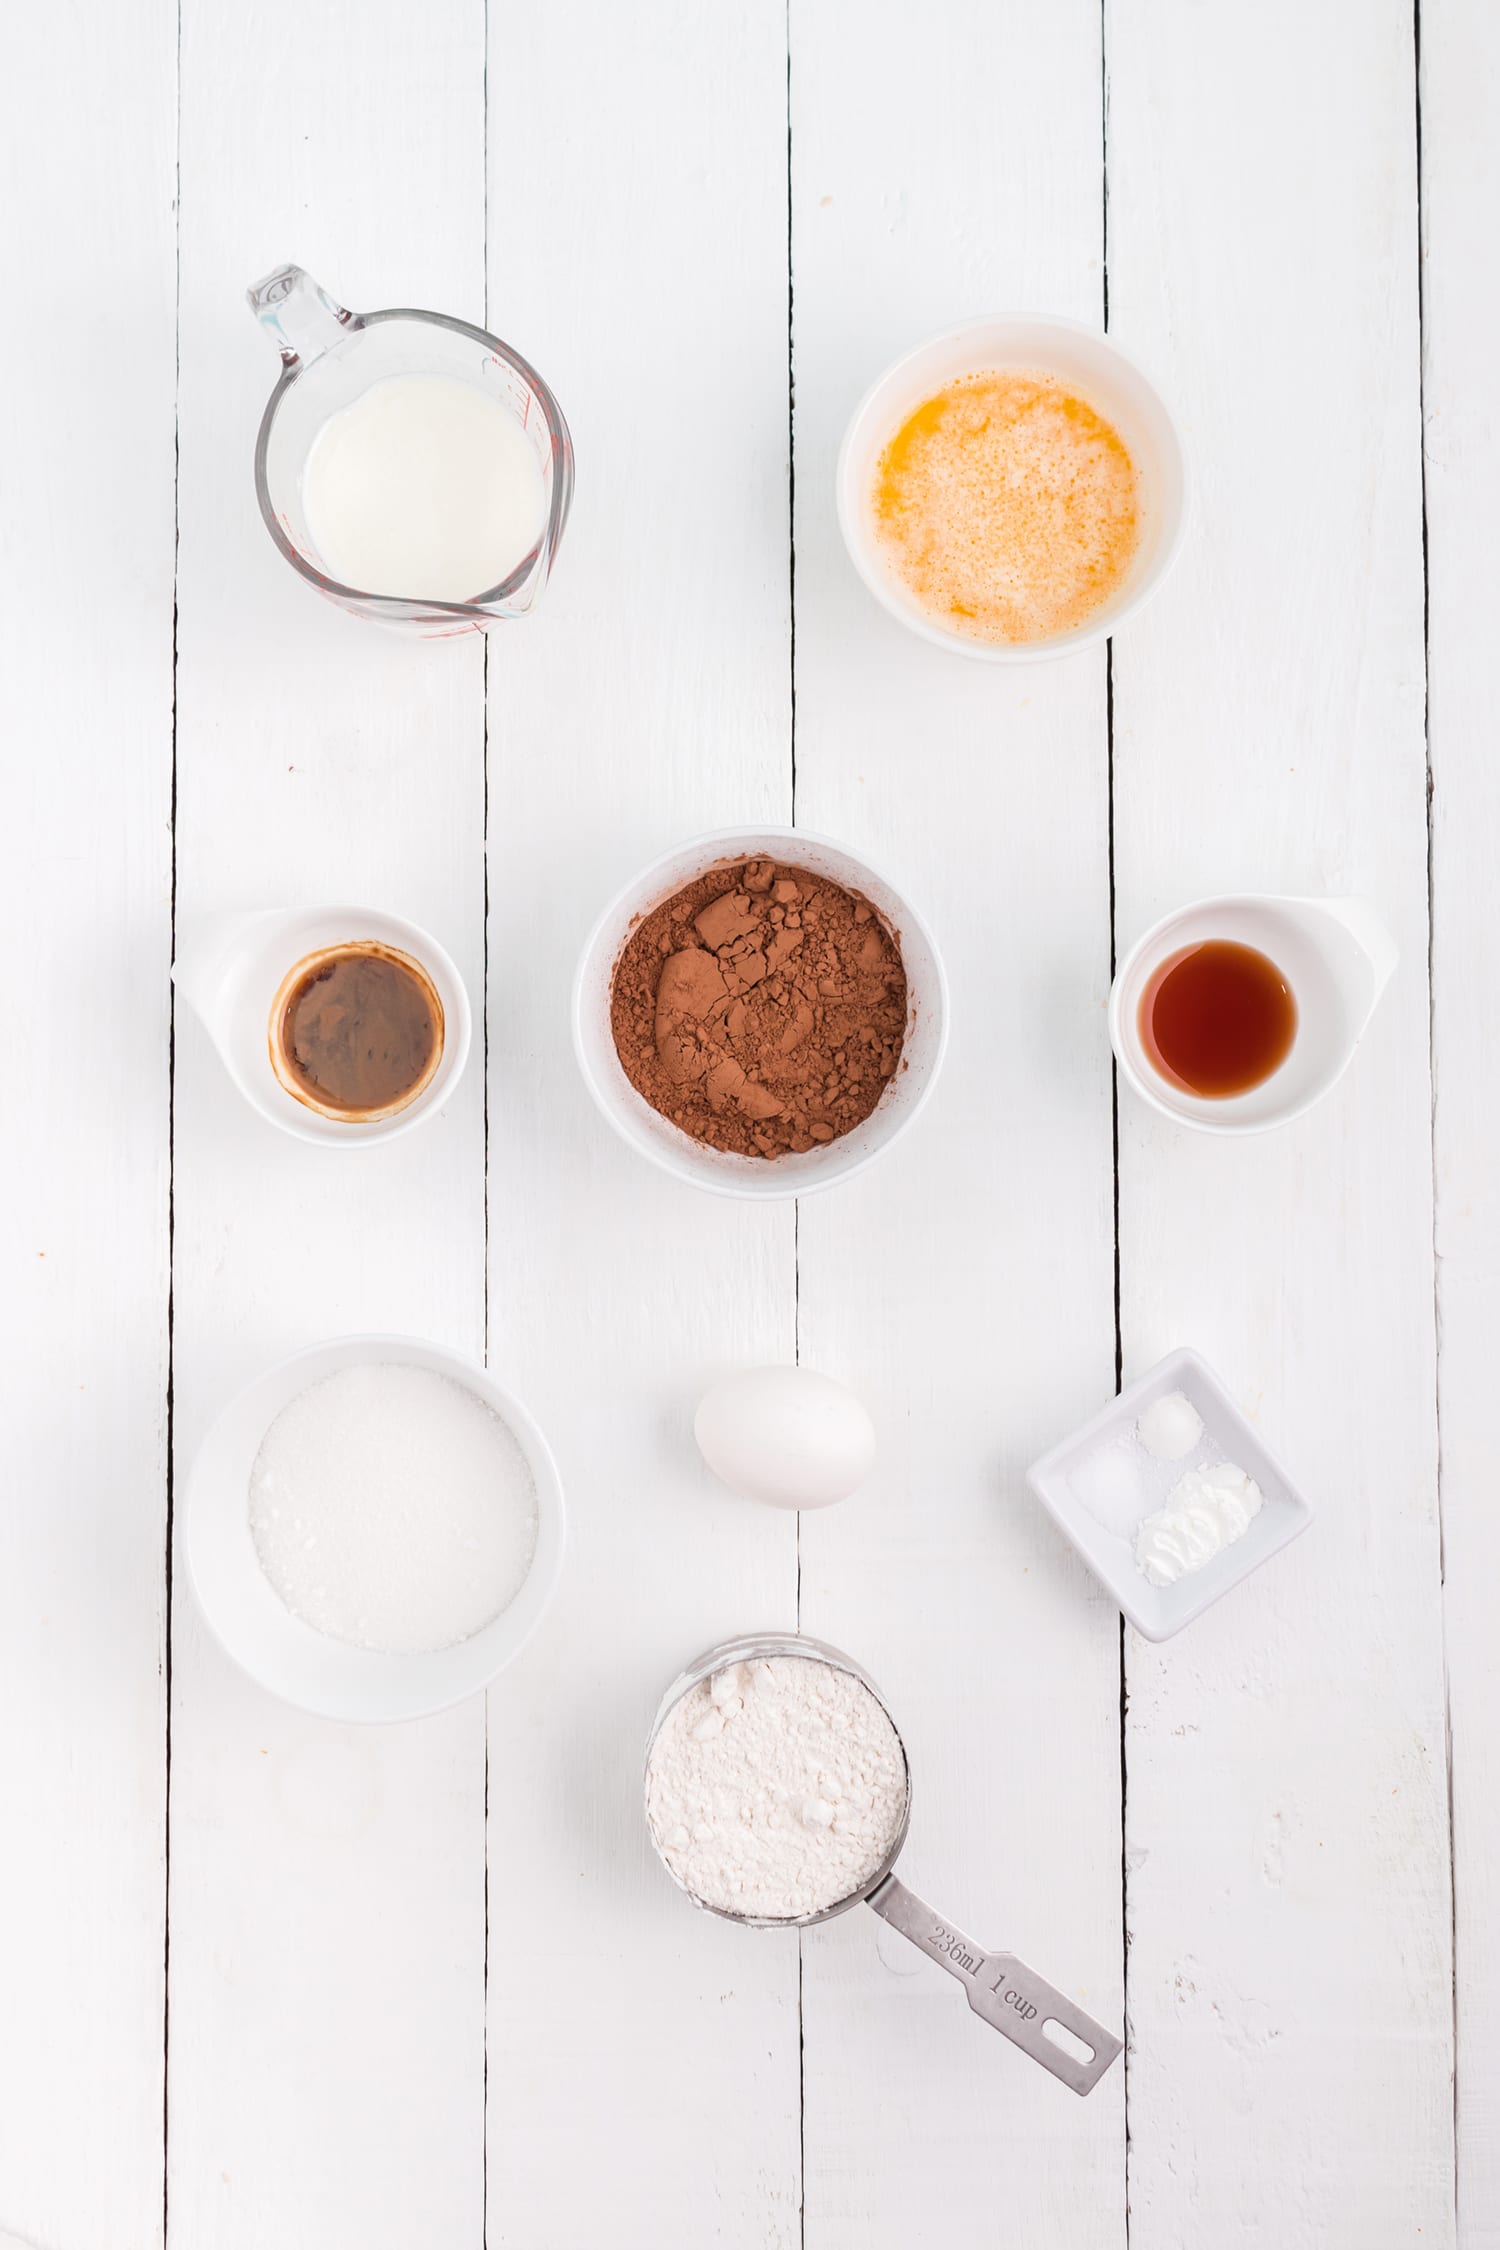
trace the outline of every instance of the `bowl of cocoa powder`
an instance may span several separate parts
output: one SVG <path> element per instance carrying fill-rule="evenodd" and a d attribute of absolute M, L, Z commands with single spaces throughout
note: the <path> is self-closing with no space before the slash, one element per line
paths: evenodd
<path fill-rule="evenodd" d="M 941 961 L 926 923 L 886 878 L 839 844 L 801 829 L 765 828 L 713 832 L 680 845 L 640 872 L 603 911 L 585 947 L 574 988 L 574 1043 L 585 1080 L 603 1113 L 635 1150 L 684 1181 L 732 1196 L 770 1198 L 810 1193 L 862 1170 L 912 1123 L 934 1084 L 947 1039 L 947 991 Z"/>

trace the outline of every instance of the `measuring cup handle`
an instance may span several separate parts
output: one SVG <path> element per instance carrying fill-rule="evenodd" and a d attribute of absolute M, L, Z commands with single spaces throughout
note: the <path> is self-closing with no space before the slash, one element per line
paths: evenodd
<path fill-rule="evenodd" d="M 946 1922 L 894 1875 L 888 1875 L 866 1900 L 885 1920 L 964 1985 L 971 2009 L 1076 2093 L 1088 2094 L 1122 2051 L 1123 2043 L 1062 1993 L 1011 1954 L 986 1952 Z M 1056 2026 L 1072 2044 L 1062 2045 L 1049 2027 Z"/>
<path fill-rule="evenodd" d="M 317 358 L 343 335 L 364 325 L 358 316 L 336 303 L 304 269 L 288 263 L 266 276 L 246 292 L 249 306 L 281 353 L 283 367 L 289 369 Z"/>

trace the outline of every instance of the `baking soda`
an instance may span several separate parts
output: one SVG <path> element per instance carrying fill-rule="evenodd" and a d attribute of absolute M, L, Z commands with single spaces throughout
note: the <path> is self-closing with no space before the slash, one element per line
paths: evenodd
<path fill-rule="evenodd" d="M 1158 1398 L 1145 1408 L 1136 1424 L 1136 1433 L 1141 1443 L 1154 1458 L 1174 1461 L 1187 1458 L 1203 1435 L 1203 1422 L 1196 1409 L 1181 1391 L 1175 1390 Z"/>
<path fill-rule="evenodd" d="M 861 1893 L 878 1873 L 899 1836 L 907 1804 L 907 1766 L 899 1736 L 878 1697 L 855 1676 L 822 1660 L 779 1656 L 729 1664 L 691 1688 L 671 1707 L 653 1743 L 647 1769 L 647 1808 L 653 1840 L 675 1876 L 695 1897 L 723 1912 L 766 1920 L 797 1920 Z"/>
<path fill-rule="evenodd" d="M 529 1464 L 506 1423 L 466 1385 L 420 1366 L 385 1362 L 350 1365 L 313 1384 L 289 1402 L 268 1428 L 252 1468 L 249 1497 L 250 1527 L 259 1561 L 274 1591 L 293 1614 L 332 1639 L 387 1653 L 430 1652 L 468 1639 L 511 1603 L 529 1572 L 537 1537 L 537 1496 Z"/>

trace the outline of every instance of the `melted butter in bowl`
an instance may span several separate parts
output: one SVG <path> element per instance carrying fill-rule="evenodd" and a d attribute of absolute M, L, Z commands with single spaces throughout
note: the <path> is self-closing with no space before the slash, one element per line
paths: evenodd
<path fill-rule="evenodd" d="M 872 594 L 907 629 L 955 654 L 992 663 L 1048 661 L 1114 633 L 1158 588 L 1181 548 L 1187 517 L 1187 467 L 1171 412 L 1149 377 L 1110 339 L 1083 324 L 1044 314 L 1001 314 L 952 326 L 915 346 L 884 370 L 855 409 L 844 436 L 835 480 L 838 517 L 851 560 Z"/>
<path fill-rule="evenodd" d="M 1129 573 L 1139 545 L 1141 512 L 1136 466 L 1119 431 L 1088 399 L 1044 371 L 1004 370 L 960 375 L 908 414 L 880 454 L 870 499 L 874 545 L 908 593 L 930 615 L 956 633 L 986 641 L 1023 644 L 1073 632 L 1116 593 Z"/>

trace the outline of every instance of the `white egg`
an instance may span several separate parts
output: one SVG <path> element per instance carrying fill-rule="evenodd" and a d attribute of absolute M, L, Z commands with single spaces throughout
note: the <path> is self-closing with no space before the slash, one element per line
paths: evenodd
<path fill-rule="evenodd" d="M 709 1467 L 734 1491 L 774 1506 L 800 1510 L 828 1505 L 847 1496 L 865 1479 L 874 1463 L 877 1447 L 873 1422 L 861 1402 L 842 1385 L 808 1368 L 786 1366 L 751 1369 L 724 1379 L 703 1396 L 693 1423 L 697 1442 Z"/>

